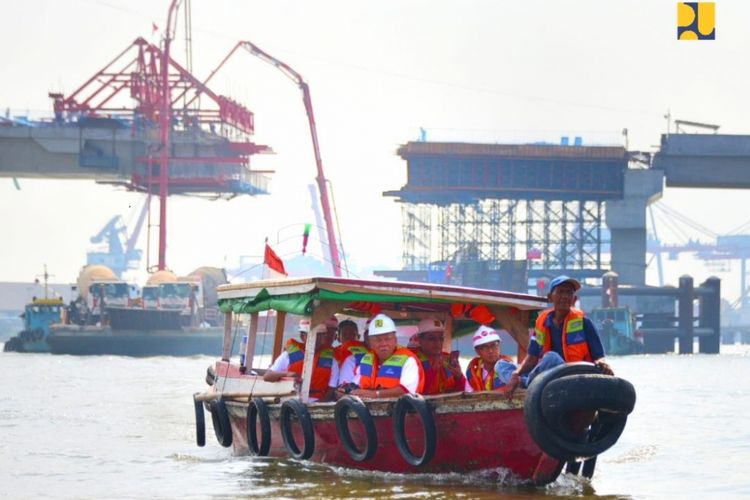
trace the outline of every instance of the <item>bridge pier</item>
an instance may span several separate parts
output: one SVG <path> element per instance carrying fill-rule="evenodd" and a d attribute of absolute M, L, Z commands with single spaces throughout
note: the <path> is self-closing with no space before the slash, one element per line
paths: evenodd
<path fill-rule="evenodd" d="M 646 240 L 646 206 L 662 197 L 664 174 L 659 170 L 645 170 L 627 169 L 624 174 L 624 184 L 623 199 L 617 200 L 607 200 L 606 205 L 606 222 L 611 234 L 611 269 L 618 271 L 620 284 L 645 285 L 646 265 L 644 257 L 647 251 Z"/>

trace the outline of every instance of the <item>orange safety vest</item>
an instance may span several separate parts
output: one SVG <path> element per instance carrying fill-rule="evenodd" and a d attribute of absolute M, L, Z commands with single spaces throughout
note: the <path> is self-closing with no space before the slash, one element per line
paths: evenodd
<path fill-rule="evenodd" d="M 313 363 L 314 363 L 310 388 L 310 397 L 320 398 L 324 396 L 327 390 L 329 385 L 334 357 L 333 349 L 329 348 L 324 348 L 315 354 Z M 289 365 L 288 370 L 302 376 L 304 357 L 304 344 L 294 339 L 290 339 L 284 347 L 289 356 Z"/>
<path fill-rule="evenodd" d="M 416 355 L 410 350 L 398 345 L 393 354 L 380 365 L 377 355 L 373 352 L 369 352 L 363 357 L 359 366 L 360 380 L 360 387 L 364 389 L 386 389 L 400 386 L 400 380 L 403 367 L 408 359 L 411 358 L 415 360 L 419 371 L 419 380 L 416 391 L 418 393 L 422 393 L 424 386 L 424 372 L 421 363 Z"/>
<path fill-rule="evenodd" d="M 348 356 L 354 354 L 358 362 L 368 351 L 368 350 L 363 341 L 352 340 L 344 343 L 335 348 L 334 349 L 334 355 L 337 362 L 341 365 Z"/>
<path fill-rule="evenodd" d="M 584 329 L 584 312 L 577 309 L 571 308 L 570 311 L 564 321 L 562 333 L 562 345 L 565 362 L 592 361 L 592 357 L 587 342 Z M 535 328 L 535 334 L 537 343 L 542 346 L 544 355 L 552 349 L 551 330 L 545 326 L 547 318 L 550 314 L 554 314 L 554 309 L 549 309 L 542 312 L 537 318 Z"/>
<path fill-rule="evenodd" d="M 436 394 L 463 391 L 464 387 L 459 387 L 458 382 L 455 378 L 448 362 L 450 354 L 442 352 L 442 366 L 431 366 L 428 358 L 421 350 L 417 350 L 416 354 L 422 365 L 425 376 L 424 388 L 421 394 Z"/>
<path fill-rule="evenodd" d="M 466 377 L 471 387 L 476 391 L 487 391 L 500 389 L 506 385 L 502 383 L 494 371 L 494 365 L 487 370 L 488 374 L 485 380 L 483 376 L 484 363 L 481 357 L 477 356 L 471 360 L 466 371 Z M 513 361 L 511 357 L 506 355 L 500 355 L 499 360 Z"/>

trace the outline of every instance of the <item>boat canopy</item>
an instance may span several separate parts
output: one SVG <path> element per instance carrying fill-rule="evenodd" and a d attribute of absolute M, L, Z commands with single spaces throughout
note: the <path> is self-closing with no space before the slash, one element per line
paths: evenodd
<path fill-rule="evenodd" d="M 366 317 L 381 311 L 395 315 L 394 319 L 419 317 L 421 313 L 445 313 L 457 319 L 472 319 L 474 323 L 490 324 L 498 317 L 497 311 L 505 310 L 516 317 L 521 311 L 533 313 L 547 306 L 546 299 L 538 296 L 509 292 L 436 284 L 367 280 L 325 277 L 310 277 L 297 279 L 263 280 L 245 284 L 223 285 L 217 289 L 219 307 L 223 313 L 249 314 L 270 310 L 281 311 L 292 314 L 311 316 L 322 303 L 337 303 L 334 308 L 335 312 L 353 316 Z M 465 333 L 462 328 L 457 328 L 457 335 Z M 537 315 L 530 313 L 531 319 Z"/>

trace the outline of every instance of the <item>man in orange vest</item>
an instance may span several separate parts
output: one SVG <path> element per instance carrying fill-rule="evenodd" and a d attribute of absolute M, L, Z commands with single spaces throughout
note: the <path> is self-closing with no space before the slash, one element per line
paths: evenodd
<path fill-rule="evenodd" d="M 324 401 L 333 399 L 334 389 L 338 385 L 339 373 L 338 364 L 335 360 L 333 350 L 330 346 L 333 341 L 333 333 L 324 323 L 315 327 L 316 334 L 316 345 L 310 390 L 311 401 L 320 400 Z M 291 338 L 286 344 L 282 352 L 264 374 L 263 379 L 268 382 L 275 382 L 284 377 L 300 378 L 302 374 L 306 340 L 310 325 L 310 319 L 302 319 L 299 324 L 300 341 Z"/>
<path fill-rule="evenodd" d="M 423 318 L 418 325 L 418 338 L 419 348 L 414 351 L 421 362 L 425 375 L 425 381 L 423 394 L 437 394 L 464 391 L 466 382 L 457 359 L 452 359 L 448 353 L 442 351 L 443 342 L 445 337 L 445 326 L 442 321 L 432 318 Z"/>
<path fill-rule="evenodd" d="M 552 303 L 553 307 L 544 311 L 537 317 L 534 336 L 530 340 L 527 355 L 520 367 L 511 372 L 506 382 L 509 390 L 513 390 L 520 384 L 527 388 L 536 375 L 553 367 L 568 362 L 588 361 L 597 365 L 604 374 L 613 375 L 611 367 L 604 360 L 605 355 L 601 340 L 593 322 L 584 315 L 583 311 L 574 308 L 577 298 L 576 293 L 581 287 L 580 281 L 563 275 L 555 278 L 549 284 L 548 300 Z M 503 372 L 499 375 L 503 379 Z"/>
<path fill-rule="evenodd" d="M 466 371 L 466 392 L 501 390 L 505 388 L 505 383 L 501 381 L 495 366 L 501 361 L 512 364 L 512 358 L 501 353 L 501 338 L 495 330 L 485 325 L 480 325 L 471 339 L 477 356 L 470 361 Z M 513 364 L 512 369 L 517 368 Z"/>
<path fill-rule="evenodd" d="M 356 369 L 353 383 L 360 387 L 349 392 L 354 395 L 369 399 L 382 398 L 395 398 L 407 393 L 414 394 L 423 391 L 424 379 L 424 374 L 421 363 L 413 352 L 397 344 L 395 321 L 384 314 L 379 314 L 373 317 L 368 328 L 368 342 L 372 350 L 365 355 Z M 337 392 L 337 396 L 342 396 L 346 393 L 340 388 Z"/>
<path fill-rule="evenodd" d="M 364 343 L 359 338 L 358 326 L 353 320 L 343 320 L 338 327 L 338 334 L 340 345 L 334 348 L 334 352 L 337 362 L 341 365 L 347 357 L 353 354 L 360 357 L 366 353 L 367 349 Z"/>

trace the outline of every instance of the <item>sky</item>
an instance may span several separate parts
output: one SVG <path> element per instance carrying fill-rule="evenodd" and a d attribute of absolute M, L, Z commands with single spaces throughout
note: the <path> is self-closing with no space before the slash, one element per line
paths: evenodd
<path fill-rule="evenodd" d="M 353 275 L 365 277 L 372 269 L 401 268 L 401 225 L 399 204 L 381 194 L 406 184 L 406 163 L 395 153 L 398 146 L 416 138 L 423 127 L 429 140 L 468 142 L 517 142 L 580 135 L 586 144 L 623 143 L 622 129 L 628 129 L 628 149 L 653 152 L 667 128 L 667 113 L 674 119 L 720 124 L 722 133 L 750 134 L 750 67 L 748 63 L 750 2 L 721 0 L 716 5 L 716 41 L 690 42 L 676 40 L 676 2 L 671 0 L 545 1 L 458 1 L 430 0 L 390 1 L 192 0 L 194 74 L 203 79 L 238 40 L 249 40 L 296 69 L 310 84 L 325 172 L 332 185 L 341 237 Z M 236 57 L 214 80 L 210 87 L 247 105 L 256 115 L 256 142 L 271 145 L 277 154 L 253 158 L 254 168 L 275 170 L 270 196 L 242 197 L 228 201 L 170 198 L 166 264 L 179 275 L 205 264 L 232 268 L 261 260 L 265 237 L 284 259 L 299 256 L 301 223 L 315 222 L 307 186 L 315 179 L 315 164 L 299 89 L 272 67 L 247 55 Z M 165 26 L 167 1 L 141 0 L 0 1 L 0 53 L 4 77 L 0 82 L 0 110 L 16 115 L 51 115 L 50 90 L 70 93 L 139 36 L 156 41 L 151 25 Z M 31 281 L 47 266 L 55 281 L 74 281 L 92 245 L 88 241 L 115 214 L 130 222 L 143 196 L 86 181 L 19 180 L 20 191 L 9 178 L 0 179 L 0 281 Z M 661 202 L 721 235 L 750 220 L 742 190 L 691 190 L 666 188 Z M 679 274 L 693 274 L 697 282 L 714 273 L 725 279 L 725 292 L 739 287 L 738 262 L 721 271 L 688 258 L 665 262 L 666 281 L 675 283 Z M 680 243 L 682 237 L 664 228 L 658 233 L 664 242 Z M 152 229 L 150 264 L 155 264 L 157 231 Z M 326 252 L 314 239 L 310 259 Z M 145 270 L 127 275 L 131 280 L 145 281 Z M 656 284 L 655 265 L 648 269 L 648 282 Z M 183 45 L 178 40 L 172 50 L 179 61 Z M 138 246 L 145 250 L 145 233 Z"/>

